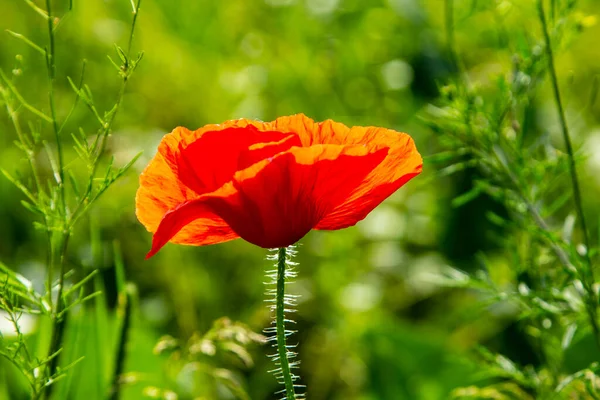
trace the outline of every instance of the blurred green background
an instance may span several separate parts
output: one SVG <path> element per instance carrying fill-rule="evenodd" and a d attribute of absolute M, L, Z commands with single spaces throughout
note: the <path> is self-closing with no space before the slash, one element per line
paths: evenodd
<path fill-rule="evenodd" d="M 377 125 L 411 133 L 423 156 L 437 152 L 436 137 L 418 120 L 418 113 L 438 96 L 438 85 L 456 75 L 445 44 L 444 2 L 437 0 L 143 0 L 133 45 L 133 50 L 146 52 L 130 83 L 108 148 L 120 166 L 140 151 L 144 152 L 131 171 L 111 188 L 76 231 L 67 254 L 69 264 L 101 269 L 109 313 L 115 306 L 113 241 L 121 243 L 127 279 L 136 284 L 140 297 L 135 309 L 126 372 L 136 372 L 135 382 L 125 388 L 125 399 L 142 398 L 146 386 L 169 387 L 187 380 L 183 373 L 174 382 L 166 379 L 165 358 L 151 352 L 160 336 L 168 334 L 185 341 L 196 331 L 206 332 L 217 318 L 226 316 L 260 332 L 271 320 L 264 299 L 265 251 L 239 240 L 209 247 L 166 246 L 155 258 L 143 260 L 152 236 L 135 219 L 134 200 L 138 175 L 154 154 L 162 136 L 178 125 L 194 128 L 234 118 L 270 119 L 301 112 L 319 121 L 329 118 L 351 125 Z M 296 315 L 302 380 L 308 387 L 310 399 L 446 399 L 454 388 L 471 384 L 476 369 L 468 354 L 475 344 L 485 344 L 523 363 L 536 363 L 535 352 L 518 328 L 513 311 L 501 307 L 481 310 L 474 292 L 444 288 L 436 278 L 450 266 L 473 272 L 477 252 L 485 251 L 500 275 L 506 262 L 492 236 L 499 233 L 484 217 L 486 210 L 504 211 L 485 197 L 460 208 L 452 208 L 451 199 L 470 188 L 470 171 L 447 178 L 434 178 L 434 166 L 425 163 L 424 173 L 392 196 L 356 227 L 337 232 L 310 232 L 299 245 L 299 276 L 292 290 L 302 295 Z M 113 42 L 126 46 L 132 7 L 127 0 L 78 0 L 57 33 L 57 97 L 59 118 L 67 113 L 74 96 L 65 77 L 79 78 L 82 59 L 87 59 L 86 80 L 100 109 L 109 108 L 117 97 L 119 78 L 105 55 L 114 53 Z M 541 31 L 531 1 L 456 0 L 455 16 L 457 48 L 472 79 L 487 85 L 491 75 L 510 70 L 512 34 L 519 31 Z M 600 143 L 598 105 L 583 110 L 591 81 L 600 70 L 599 27 L 593 26 L 576 39 L 567 53 L 558 54 L 558 67 L 577 144 L 588 152 L 586 191 L 597 194 L 600 163 L 596 154 Z M 32 228 L 32 215 L 21 206 L 22 194 L 4 177 L 0 181 L 0 260 L 43 288 L 46 254 L 43 234 Z M 47 110 L 47 81 L 43 57 L 4 32 L 0 37 L 0 69 L 13 77 L 22 95 L 41 110 Z M 278 386 L 270 374 L 269 346 L 254 346 L 250 349 L 256 365 L 247 369 L 226 361 L 236 369 L 252 399 L 273 399 Z M 44 22 L 21 0 L 0 0 L 0 28 L 22 33 L 39 44 L 47 41 Z M 93 341 L 84 339 L 79 349 L 87 358 L 74 368 L 79 392 L 69 398 L 101 399 L 93 384 L 94 362 L 102 353 Z M 13 141 L 17 138 L 4 109 L 0 114 L 0 167 L 27 177 L 27 165 Z M 20 399 L 19 377 L 6 363 L 0 363 L 0 399 Z M 94 121 L 83 105 L 76 110 L 70 125 L 93 132 Z M 554 120 L 550 96 L 539 96 L 535 109 L 537 120 Z M 582 16 L 596 11 L 598 1 L 579 1 Z M 55 1 L 58 16 L 68 7 L 68 1 Z M 34 339 L 39 326 L 35 319 L 27 323 Z M 592 198 L 588 207 L 598 209 Z M 76 156 L 69 150 L 67 160 Z"/>

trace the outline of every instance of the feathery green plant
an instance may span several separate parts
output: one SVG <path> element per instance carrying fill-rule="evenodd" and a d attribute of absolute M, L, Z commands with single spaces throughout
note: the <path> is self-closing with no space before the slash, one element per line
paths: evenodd
<path fill-rule="evenodd" d="M 247 347 L 253 344 L 263 344 L 266 339 L 261 335 L 255 333 L 244 324 L 237 322 L 233 322 L 227 318 L 220 318 L 214 322 L 210 330 L 203 334 L 195 334 L 185 343 L 171 336 L 165 336 L 160 339 L 154 348 L 154 353 L 161 356 L 168 355 L 168 359 L 164 364 L 164 372 L 168 379 L 169 387 L 163 389 L 153 385 L 145 386 L 144 394 L 151 398 L 216 398 L 220 387 L 226 388 L 230 396 L 236 399 L 249 400 L 250 398 L 246 391 L 239 373 L 235 369 L 236 365 L 246 368 L 252 367 L 254 363 Z"/>
<path fill-rule="evenodd" d="M 479 256 L 480 271 L 471 276 L 454 271 L 448 275 L 448 284 L 476 290 L 482 307 L 498 303 L 509 304 L 516 308 L 521 325 L 538 350 L 541 366 L 521 366 L 502 355 L 480 348 L 478 358 L 483 366 L 478 385 L 454 390 L 455 399 L 547 399 L 600 398 L 597 362 L 571 374 L 564 364 L 566 354 L 573 343 L 592 335 L 600 351 L 600 338 L 598 324 L 598 285 L 593 271 L 599 248 L 592 245 L 585 219 L 576 162 L 581 158 L 573 150 L 555 67 L 555 55 L 580 27 L 581 16 L 575 12 L 576 1 L 551 1 L 552 18 L 547 17 L 543 0 L 537 0 L 538 29 L 518 32 L 509 38 L 509 47 L 513 53 L 511 69 L 491 78 L 491 88 L 470 78 L 462 61 L 454 37 L 453 2 L 446 0 L 447 42 L 459 75 L 455 81 L 441 88 L 441 99 L 437 105 L 429 105 L 423 119 L 433 131 L 439 134 L 439 141 L 444 151 L 430 158 L 429 162 L 450 163 L 439 171 L 445 175 L 469 169 L 477 173 L 471 190 L 454 199 L 453 205 L 459 207 L 482 195 L 493 199 L 507 210 L 508 216 L 488 212 L 487 218 L 506 233 L 498 239 L 512 268 L 510 283 L 495 281 L 485 256 Z M 541 90 L 549 79 L 566 153 L 551 145 L 546 127 L 537 130 L 530 114 L 532 104 L 539 100 Z M 572 198 L 576 212 L 570 214 L 568 205 Z M 579 230 L 575 230 L 575 218 L 579 223 Z M 488 11 L 499 12 L 493 5 Z"/>
<path fill-rule="evenodd" d="M 133 165 L 139 155 L 122 167 L 114 167 L 112 158 L 104 171 L 100 172 L 104 159 L 107 142 L 110 135 L 129 80 L 142 58 L 143 53 L 131 57 L 131 50 L 135 27 L 141 1 L 131 2 L 132 18 L 127 50 L 115 45 L 119 63 L 109 58 L 122 82 L 112 109 L 101 111 L 93 101 L 92 89 L 85 83 L 85 59 L 82 65 L 81 74 L 76 83 L 71 77 L 66 77 L 75 94 L 73 105 L 61 120 L 55 87 L 59 74 L 57 70 L 57 31 L 75 5 L 70 1 L 66 14 L 56 15 L 52 0 L 46 0 L 44 10 L 29 0 L 25 0 L 26 4 L 45 21 L 47 28 L 47 44 L 41 45 L 16 32 L 7 32 L 14 38 L 22 41 L 40 54 L 39 62 L 45 62 L 47 73 L 47 107 L 37 108 L 18 91 L 18 79 L 23 72 L 16 68 L 10 78 L 4 71 L 0 71 L 0 94 L 17 136 L 16 144 L 27 159 L 32 178 L 25 179 L 3 169 L 3 174 L 21 190 L 26 199 L 21 202 L 36 218 L 34 225 L 45 233 L 47 244 L 47 277 L 45 293 L 39 294 L 34 291 L 30 282 L 3 265 L 1 271 L 0 308 L 8 314 L 18 336 L 13 343 L 3 340 L 0 344 L 1 354 L 17 367 L 29 381 L 32 399 L 51 398 L 55 381 L 65 378 L 66 371 L 73 366 L 60 364 L 66 325 L 70 311 L 75 307 L 98 295 L 98 292 L 87 293 L 85 285 L 95 279 L 96 270 L 81 278 L 67 264 L 68 244 L 76 224 L 105 191 Z M 24 337 L 19 328 L 19 319 L 22 314 L 42 315 L 50 319 L 52 332 L 46 358 L 40 359 L 32 356 Z M 88 135 L 82 127 L 71 126 L 68 121 L 80 103 L 86 106 L 97 123 L 95 135 Z M 69 141 L 69 134 L 78 157 L 74 160 L 66 159 L 65 147 Z M 39 157 L 46 157 L 52 169 L 52 179 L 46 179 Z M 79 162 L 85 166 L 88 177 L 80 181 L 74 171 Z"/>

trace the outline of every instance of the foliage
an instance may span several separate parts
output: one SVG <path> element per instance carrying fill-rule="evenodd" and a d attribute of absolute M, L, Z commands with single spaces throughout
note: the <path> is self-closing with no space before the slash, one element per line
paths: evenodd
<path fill-rule="evenodd" d="M 537 351 L 543 362 L 535 368 L 531 366 L 524 370 L 504 356 L 484 352 L 484 365 L 488 366 L 482 380 L 484 389 L 468 388 L 455 391 L 456 398 L 597 398 L 596 383 L 596 362 L 571 375 L 564 369 L 565 356 L 573 342 L 591 333 L 600 349 L 600 332 L 598 326 L 598 295 L 594 267 L 598 251 L 597 246 L 591 247 L 582 207 L 578 176 L 554 66 L 554 52 L 562 47 L 565 37 L 581 25 L 581 16 L 574 13 L 575 2 L 553 2 L 552 7 L 559 16 L 548 23 L 543 1 L 537 1 L 538 13 L 543 36 L 524 33 L 508 46 L 515 49 L 510 70 L 491 77 L 494 91 L 465 76 L 463 67 L 458 60 L 459 79 L 441 89 L 442 96 L 437 106 L 430 106 L 423 120 L 436 132 L 442 134 L 440 145 L 450 150 L 438 155 L 438 160 L 452 160 L 442 171 L 453 172 L 466 168 L 478 170 L 470 190 L 454 199 L 454 206 L 461 206 L 481 195 L 487 195 L 505 207 L 506 215 L 488 213 L 487 219 L 502 227 L 503 235 L 497 241 L 511 258 L 508 281 L 498 283 L 492 275 L 491 266 L 481 257 L 481 275 L 472 277 L 464 276 L 457 282 L 460 286 L 478 290 L 487 305 L 506 301 L 516 308 L 520 326 L 536 345 Z M 529 120 L 531 108 L 545 79 L 548 75 L 554 87 L 554 97 L 566 146 L 566 152 L 549 142 L 549 127 L 534 127 Z M 493 382 L 494 378 L 505 380 L 500 384 Z M 576 218 L 582 229 L 575 230 Z M 460 60 L 459 52 L 454 58 Z"/>
<path fill-rule="evenodd" d="M 598 399 L 598 204 L 598 69 L 596 9 L 594 0 L 502 1 L 445 0 L 403 1 L 398 0 L 142 2 L 113 1 L 0 1 L 2 34 L 0 55 L 0 135 L 0 222 L 0 334 L 0 399 L 56 398 L 63 399 L 149 398 L 272 398 L 279 385 L 268 372 L 273 368 L 256 333 L 269 324 L 269 310 L 264 304 L 264 251 L 238 241 L 208 248 L 166 247 L 154 260 L 143 262 L 151 238 L 135 220 L 133 202 L 138 174 L 163 134 L 180 124 L 191 128 L 239 117 L 264 119 L 303 112 L 317 120 L 332 118 L 346 123 L 383 126 L 410 132 L 426 159 L 424 176 L 391 198 L 356 227 L 337 233 L 311 232 L 298 247 L 297 281 L 288 287 L 297 303 L 295 315 L 301 380 L 310 399 Z"/>
<path fill-rule="evenodd" d="M 243 400 L 249 398 L 239 376 L 234 371 L 221 367 L 227 359 L 231 359 L 229 363 L 247 368 L 251 368 L 254 364 L 251 355 L 245 347 L 252 343 L 265 343 L 265 338 L 261 335 L 255 333 L 242 323 L 230 321 L 227 317 L 216 320 L 210 330 L 203 335 L 195 334 L 185 343 L 180 343 L 178 339 L 168 336 L 162 337 L 154 348 L 154 353 L 162 355 L 168 354 L 169 358 L 165 364 L 166 372 L 173 392 L 179 399 L 192 398 L 217 398 L 219 392 L 225 392 L 224 396 Z M 168 398 L 169 389 L 162 389 L 148 386 L 144 390 L 147 396 L 155 398 Z"/>

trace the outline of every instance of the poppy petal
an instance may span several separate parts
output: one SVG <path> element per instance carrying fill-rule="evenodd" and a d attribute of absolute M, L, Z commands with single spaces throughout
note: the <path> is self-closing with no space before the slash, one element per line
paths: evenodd
<path fill-rule="evenodd" d="M 208 245 L 223 242 L 228 240 L 222 240 L 233 233 L 232 240 L 239 237 L 225 222 L 226 230 L 219 224 L 210 225 L 211 221 L 222 221 L 222 218 L 216 215 L 210 207 L 210 202 L 206 198 L 200 197 L 198 199 L 186 202 L 165 213 L 153 237 L 151 249 L 146 256 L 146 259 L 150 258 L 164 246 L 169 241 L 174 242 L 174 238 L 178 236 L 188 227 L 193 226 L 197 233 L 195 239 L 194 245 Z M 201 231 L 204 235 L 199 234 Z"/>
<path fill-rule="evenodd" d="M 332 230 L 345 228 L 353 225 L 361 220 L 379 204 L 407 182 L 422 171 L 422 159 L 415 146 L 411 137 L 407 134 L 383 128 L 369 127 L 354 127 L 350 128 L 343 124 L 330 120 L 317 123 L 310 118 L 302 114 L 281 117 L 261 128 L 270 129 L 296 133 L 304 146 L 312 146 L 316 144 L 327 144 L 364 145 L 373 151 L 383 148 L 390 148 L 385 160 L 367 176 L 362 184 L 357 186 L 345 202 L 339 205 L 317 225 L 316 229 Z"/>
<path fill-rule="evenodd" d="M 156 231 L 165 213 L 181 204 L 198 197 L 198 195 L 179 180 L 163 157 L 159 152 L 152 160 L 140 176 L 140 186 L 136 194 L 136 217 L 151 233 Z M 181 244 L 212 244 L 232 240 L 239 237 L 222 219 L 214 215 L 207 215 L 206 218 L 199 218 L 179 231 L 170 241 Z"/>
<path fill-rule="evenodd" d="M 364 181 L 354 189 L 345 202 L 339 205 L 320 221 L 314 229 L 331 230 L 342 229 L 354 225 L 359 221 L 365 218 L 375 207 L 410 180 L 422 171 L 422 159 L 416 148 L 413 140 L 409 135 L 381 128 L 354 128 L 348 132 L 345 141 L 357 143 L 363 142 L 374 148 L 389 146 L 389 151 L 385 160 L 365 177 Z"/>
<path fill-rule="evenodd" d="M 164 137 L 159 146 L 159 151 L 140 177 L 140 187 L 136 195 L 136 213 L 141 223 L 151 232 L 155 232 L 165 213 L 190 200 L 197 198 L 199 194 L 217 189 L 232 178 L 234 172 L 239 169 L 238 163 L 243 162 L 243 168 L 295 145 L 300 145 L 296 135 L 270 131 L 261 131 L 241 119 L 221 125 L 210 125 L 194 132 L 180 126 Z M 199 217 L 189 225 L 185 226 L 171 241 L 175 243 L 201 245 L 218 243 L 234 239 L 238 237 L 221 218 L 215 215 L 209 215 L 203 218 Z"/>
<path fill-rule="evenodd" d="M 161 152 L 159 151 L 140 175 L 140 186 L 136 194 L 136 214 L 139 220 L 149 231 L 153 231 L 157 228 L 164 213 L 182 203 L 195 198 L 199 196 L 177 178 L 171 167 Z M 191 132 L 184 128 L 177 128 L 172 132 L 184 131 Z"/>
<path fill-rule="evenodd" d="M 252 145 L 246 150 L 241 153 L 238 160 L 238 170 L 243 170 L 260 161 L 274 156 L 279 153 L 286 151 L 295 146 L 299 147 L 301 144 L 299 137 L 294 134 L 288 134 L 285 138 L 277 142 L 265 143 L 260 143 Z"/>
<path fill-rule="evenodd" d="M 305 148 L 316 144 L 336 144 L 340 145 L 355 144 L 342 141 L 350 129 L 344 124 L 329 120 L 317 123 L 312 119 L 303 114 L 296 114 L 296 115 L 280 117 L 273 121 L 265 124 L 258 129 L 270 129 L 285 132 L 292 132 L 299 136 L 300 141 Z"/>
<path fill-rule="evenodd" d="M 152 248 L 148 256 L 152 256 L 181 229 L 196 218 L 214 214 L 225 220 L 235 233 L 247 241 L 264 248 L 284 247 L 295 243 L 316 225 L 326 215 L 346 200 L 348 196 L 376 166 L 384 160 L 388 150 L 384 148 L 374 152 L 363 146 L 316 145 L 308 148 L 294 147 L 269 159 L 264 160 L 236 173 L 232 181 L 213 193 L 201 196 L 165 214 L 154 236 Z"/>
<path fill-rule="evenodd" d="M 273 131 L 259 131 L 254 126 L 250 125 L 246 127 L 234 127 L 216 131 L 208 131 L 187 146 L 180 142 L 177 151 L 172 154 L 176 170 L 179 178 L 184 184 L 200 194 L 211 192 L 219 188 L 233 177 L 234 173 L 239 169 L 238 162 L 241 153 L 247 151 L 249 146 L 259 143 L 278 142 L 291 135 Z M 260 160 L 254 157 L 255 162 Z"/>

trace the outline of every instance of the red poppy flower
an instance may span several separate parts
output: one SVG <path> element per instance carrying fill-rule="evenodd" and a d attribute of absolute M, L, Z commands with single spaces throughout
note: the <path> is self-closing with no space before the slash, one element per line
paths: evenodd
<path fill-rule="evenodd" d="M 409 135 L 383 128 L 369 127 L 349 127 L 330 120 L 318 123 L 301 114 L 265 122 L 241 119 L 219 125 L 208 125 L 194 131 L 179 127 L 162 139 L 156 155 L 140 176 L 140 185 L 136 197 L 136 213 L 139 220 L 149 231 L 154 233 L 152 247 L 147 257 L 151 257 L 168 242 L 192 245 L 206 245 L 220 243 L 241 237 L 247 241 L 264 248 L 284 247 L 295 243 L 312 229 L 333 230 L 349 227 L 361 220 L 380 203 L 422 170 L 422 159 Z"/>

